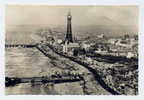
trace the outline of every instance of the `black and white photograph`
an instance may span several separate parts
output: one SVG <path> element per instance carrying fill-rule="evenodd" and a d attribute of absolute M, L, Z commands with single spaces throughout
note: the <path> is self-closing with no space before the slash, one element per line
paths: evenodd
<path fill-rule="evenodd" d="M 17 5 L 19 4 L 11 5 L 10 4 L 5 6 L 5 94 L 8 95 L 130 95 L 134 96 L 139 94 L 138 81 L 139 72 L 138 69 L 138 58 L 139 52 L 138 54 L 139 16 L 139 7 L 136 5 Z"/>

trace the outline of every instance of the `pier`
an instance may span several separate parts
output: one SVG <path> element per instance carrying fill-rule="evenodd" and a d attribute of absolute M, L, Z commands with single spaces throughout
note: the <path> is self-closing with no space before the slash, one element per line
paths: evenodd
<path fill-rule="evenodd" d="M 31 48 L 36 46 L 36 44 L 5 44 L 5 48 L 14 48 L 18 47 L 23 48 Z"/>
<path fill-rule="evenodd" d="M 69 82 L 73 82 L 82 81 L 83 79 L 83 77 L 79 75 L 54 75 L 50 77 L 43 77 L 45 76 L 41 77 L 24 77 L 20 78 L 12 77 L 7 77 L 5 78 L 6 82 L 5 83 L 6 87 L 13 86 L 14 86 L 21 83 L 32 83 L 30 84 L 39 83 L 51 83 L 56 84 Z"/>

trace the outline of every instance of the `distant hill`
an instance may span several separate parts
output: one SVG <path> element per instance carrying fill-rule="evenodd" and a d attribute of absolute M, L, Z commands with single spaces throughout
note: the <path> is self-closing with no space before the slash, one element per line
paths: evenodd
<path fill-rule="evenodd" d="M 126 34 L 133 35 L 138 33 L 138 28 L 135 26 L 114 26 L 100 25 L 91 25 L 89 26 L 81 26 L 77 27 L 73 30 L 75 30 L 75 32 L 82 34 L 87 34 L 85 35 L 89 34 L 90 36 L 94 36 L 99 34 L 103 34 L 102 33 L 107 36 L 110 37 L 112 36 L 117 37 L 121 36 Z"/>

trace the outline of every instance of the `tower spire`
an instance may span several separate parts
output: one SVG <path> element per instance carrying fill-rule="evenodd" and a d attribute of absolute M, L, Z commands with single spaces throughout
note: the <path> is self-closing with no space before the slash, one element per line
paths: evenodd
<path fill-rule="evenodd" d="M 67 31 L 65 39 L 65 41 L 69 42 L 67 43 L 73 42 L 72 33 L 72 27 L 71 23 L 72 17 L 71 12 L 69 10 L 67 17 Z"/>
<path fill-rule="evenodd" d="M 69 10 L 68 12 L 68 16 L 71 16 L 71 11 Z"/>

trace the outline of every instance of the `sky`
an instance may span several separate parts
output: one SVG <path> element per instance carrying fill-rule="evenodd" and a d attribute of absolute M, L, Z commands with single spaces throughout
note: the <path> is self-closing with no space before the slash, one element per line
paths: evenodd
<path fill-rule="evenodd" d="M 120 25 L 133 26 L 137 26 L 138 24 L 138 7 L 136 6 L 56 6 L 38 5 L 7 5 L 6 8 L 6 15 L 5 13 L 6 19 L 6 25 L 65 25 L 66 23 L 66 17 L 68 12 L 71 11 L 72 17 L 72 22 L 74 26 L 89 25 Z"/>

